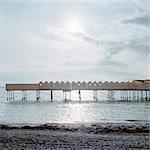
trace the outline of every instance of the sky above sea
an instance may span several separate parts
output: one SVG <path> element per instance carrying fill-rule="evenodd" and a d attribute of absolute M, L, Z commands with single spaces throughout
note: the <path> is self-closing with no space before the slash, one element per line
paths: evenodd
<path fill-rule="evenodd" d="M 139 79 L 146 79 L 150 78 L 150 6 L 150 0 L 42 0 L 1 0 L 0 3 L 0 84 L 19 82 L 24 82 L 55 81 L 65 81 L 82 80 L 111 81 L 109 80 L 117 81 Z"/>

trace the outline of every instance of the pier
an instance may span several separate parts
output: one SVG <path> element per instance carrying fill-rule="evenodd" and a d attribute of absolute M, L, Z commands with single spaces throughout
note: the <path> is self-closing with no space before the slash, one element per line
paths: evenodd
<path fill-rule="evenodd" d="M 64 100 L 71 99 L 71 91 L 76 90 L 78 91 L 79 99 L 81 102 L 82 98 L 82 90 L 92 90 L 93 92 L 93 99 L 97 101 L 101 98 L 98 97 L 98 91 L 105 91 L 109 92 L 107 97 L 112 100 L 115 100 L 115 96 L 114 98 L 115 93 L 119 93 L 120 95 L 120 100 L 129 101 L 134 101 L 132 100 L 139 101 L 150 101 L 150 80 L 134 80 L 131 82 L 100 82 L 102 81 L 96 82 L 97 81 L 91 82 L 93 81 L 85 82 L 86 81 L 80 82 L 81 81 L 75 82 L 76 81 L 71 82 L 67 81 L 68 82 L 54 82 L 50 82 L 44 81 L 46 82 L 40 82 L 36 84 L 6 84 L 7 96 L 7 100 L 14 100 L 15 98 L 15 92 L 13 91 L 20 91 L 22 92 L 22 96 L 21 100 L 23 101 L 27 100 L 28 95 L 28 91 L 34 91 L 36 94 L 36 99 L 37 101 L 41 99 L 40 95 L 41 91 L 49 91 L 50 97 L 50 101 L 53 101 L 54 99 L 53 91 L 58 90 L 62 90 L 64 94 Z M 67 97 L 69 92 L 69 98 Z"/>

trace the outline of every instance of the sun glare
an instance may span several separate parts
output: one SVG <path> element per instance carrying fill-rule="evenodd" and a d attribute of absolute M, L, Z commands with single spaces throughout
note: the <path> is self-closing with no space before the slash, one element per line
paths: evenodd
<path fill-rule="evenodd" d="M 66 28 L 68 30 L 66 31 L 73 32 L 83 32 L 83 28 L 80 22 L 76 20 L 71 20 L 68 24 Z"/>

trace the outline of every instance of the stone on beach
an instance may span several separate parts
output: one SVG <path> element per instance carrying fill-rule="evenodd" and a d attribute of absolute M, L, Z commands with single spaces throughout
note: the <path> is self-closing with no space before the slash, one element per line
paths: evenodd
<path fill-rule="evenodd" d="M 149 144 L 149 124 L 110 124 L 104 123 L 106 124 L 86 125 L 82 124 L 81 126 L 56 124 L 48 124 L 37 126 L 25 126 L 13 128 L 7 125 L 1 125 L 0 134 L 0 149 L 48 149 L 67 150 L 65 149 L 72 150 L 70 149 L 77 150 L 79 149 L 82 150 L 90 149 L 88 150 L 99 149 L 113 150 L 120 149 L 131 149 L 148 150 L 150 145 Z"/>

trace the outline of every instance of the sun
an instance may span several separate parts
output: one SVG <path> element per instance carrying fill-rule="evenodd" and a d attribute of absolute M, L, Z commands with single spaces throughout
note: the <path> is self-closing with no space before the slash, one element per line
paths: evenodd
<path fill-rule="evenodd" d="M 79 32 L 83 32 L 83 28 L 81 24 L 78 20 L 70 20 L 67 25 L 66 28 L 68 32 L 73 32 L 74 33 Z"/>

